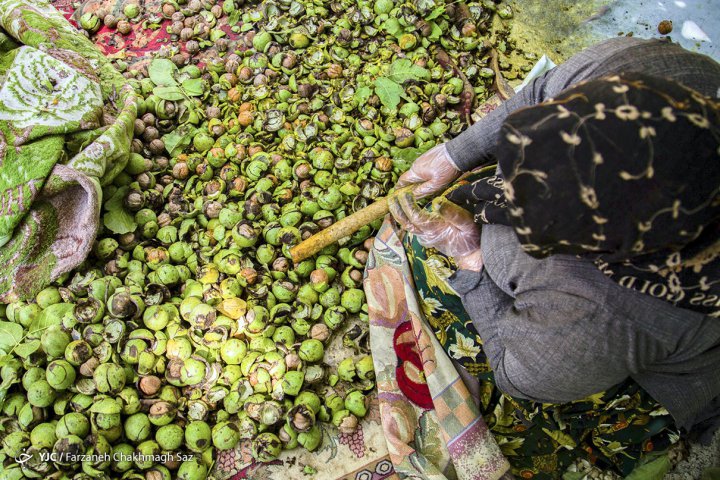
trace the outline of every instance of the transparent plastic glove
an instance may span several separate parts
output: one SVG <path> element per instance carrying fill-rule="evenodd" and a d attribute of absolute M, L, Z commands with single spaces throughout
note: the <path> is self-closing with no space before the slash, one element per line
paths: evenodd
<path fill-rule="evenodd" d="M 403 229 L 415 235 L 423 246 L 435 248 L 444 254 L 454 258 L 459 268 L 479 272 L 482 268 L 483 263 L 480 248 L 480 229 L 475 223 L 470 213 L 445 198 L 441 198 L 433 202 L 431 211 L 423 210 L 416 205 L 414 196 L 409 193 L 394 195 L 388 201 L 390 212 Z"/>
<path fill-rule="evenodd" d="M 409 170 L 399 177 L 397 184 L 397 188 L 413 184 L 418 184 L 414 191 L 415 197 L 420 198 L 441 192 L 454 180 L 460 176 L 461 172 L 455 165 L 448 153 L 445 144 L 441 144 L 434 147 L 423 154 L 416 159 Z"/>

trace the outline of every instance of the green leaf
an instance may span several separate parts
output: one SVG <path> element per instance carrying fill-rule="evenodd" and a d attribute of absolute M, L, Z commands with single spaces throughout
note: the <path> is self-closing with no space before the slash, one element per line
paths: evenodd
<path fill-rule="evenodd" d="M 128 189 L 126 186 L 118 189 L 112 197 L 105 202 L 104 207 L 107 211 L 103 217 L 103 222 L 106 227 L 116 234 L 122 234 L 134 231 L 137 227 L 134 220 L 134 216 L 125 210 L 123 205 L 123 201 Z"/>
<path fill-rule="evenodd" d="M 31 341 L 19 344 L 14 350 L 17 355 L 23 358 L 27 357 L 39 349 L 41 342 L 37 339 Z"/>
<path fill-rule="evenodd" d="M 399 160 L 405 162 L 412 162 L 418 158 L 425 150 L 413 147 L 407 147 L 409 148 L 398 149 L 393 152 L 392 156 L 394 160 Z"/>
<path fill-rule="evenodd" d="M 444 5 L 434 9 L 424 20 L 429 21 L 439 17 L 445 13 L 445 7 Z"/>
<path fill-rule="evenodd" d="M 59 304 L 54 304 L 44 309 L 36 318 L 31 325 L 29 329 L 31 333 L 48 328 L 53 325 L 57 325 L 61 324 L 62 320 L 65 316 L 73 311 L 74 307 L 73 303 L 57 303 Z"/>
<path fill-rule="evenodd" d="M 200 96 L 204 93 L 205 89 L 205 85 L 203 80 L 199 78 L 194 79 L 188 79 L 182 82 L 182 88 L 187 95 L 192 96 Z"/>
<path fill-rule="evenodd" d="M 3 366 L 8 365 L 13 358 L 11 355 L 6 354 L 2 354 L 1 356 L 0 354 L 0 368 L 5 367 Z"/>
<path fill-rule="evenodd" d="M 174 77 L 178 70 L 176 65 L 169 59 L 158 58 L 152 60 L 148 68 L 148 75 L 155 85 L 160 86 L 171 86 L 178 85 Z"/>
<path fill-rule="evenodd" d="M 436 42 L 441 38 L 442 34 L 443 33 L 441 28 L 439 27 L 437 23 L 433 22 L 432 25 L 431 33 L 430 34 L 427 38 L 430 42 Z"/>
<path fill-rule="evenodd" d="M 670 469 L 671 465 L 668 455 L 666 454 L 635 468 L 626 478 L 626 480 L 661 480 Z"/>
<path fill-rule="evenodd" d="M 399 84 L 392 80 L 384 77 L 380 77 L 375 80 L 375 91 L 383 105 L 389 109 L 392 110 L 396 109 L 399 103 L 404 90 Z"/>
<path fill-rule="evenodd" d="M 403 33 L 403 29 L 399 22 L 395 17 L 388 18 L 383 24 L 382 28 L 386 33 L 395 37 L 399 37 Z"/>
<path fill-rule="evenodd" d="M 117 234 L 123 234 L 133 232 L 137 226 L 134 221 L 134 217 L 123 209 L 115 209 L 107 212 L 103 218 L 103 223 L 108 229 Z"/>
<path fill-rule="evenodd" d="M 391 65 L 387 77 L 395 82 L 399 84 L 409 81 L 430 80 L 430 72 L 426 69 L 415 64 L 409 59 L 404 58 L 394 61 Z"/>
<path fill-rule="evenodd" d="M 169 101 L 175 101 L 182 100 L 186 97 L 180 87 L 176 86 L 158 86 L 153 89 L 153 94 L 154 94 L 161 99 Z"/>
<path fill-rule="evenodd" d="M 372 90 L 369 86 L 364 86 L 358 88 L 355 93 L 354 98 L 358 105 L 364 105 L 368 100 L 372 94 Z"/>
<path fill-rule="evenodd" d="M 188 125 L 183 125 L 167 134 L 163 135 L 162 138 L 166 149 L 171 156 L 175 156 L 180 153 L 191 143 L 197 129 Z"/>
<path fill-rule="evenodd" d="M 23 339 L 23 327 L 18 324 L 10 322 L 0 322 L 0 349 L 8 352 Z"/>
<path fill-rule="evenodd" d="M 416 103 L 412 102 L 406 102 L 401 108 L 399 112 L 402 116 L 408 117 L 415 113 L 417 113 L 420 109 L 420 108 Z"/>

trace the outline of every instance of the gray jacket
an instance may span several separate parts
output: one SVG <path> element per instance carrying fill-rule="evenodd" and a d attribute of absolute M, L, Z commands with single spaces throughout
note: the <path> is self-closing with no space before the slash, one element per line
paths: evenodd
<path fill-rule="evenodd" d="M 460 270 L 451 281 L 477 328 L 500 389 L 512 395 L 544 402 L 559 403 L 578 399 L 604 390 L 631 376 L 672 414 L 679 426 L 687 428 L 704 420 L 720 415 L 720 319 L 677 308 L 662 300 L 623 287 L 604 276 L 591 262 L 570 256 L 556 255 L 539 261 L 522 252 L 517 238 L 508 226 L 485 225 L 481 234 L 485 269 L 481 274 Z M 710 97 L 720 96 L 720 65 L 708 57 L 692 53 L 666 41 L 637 39 L 624 37 L 604 42 L 576 55 L 560 66 L 536 80 L 485 118 L 448 143 L 448 152 L 461 169 L 468 170 L 491 161 L 497 136 L 505 117 L 514 110 L 539 103 L 558 94 L 576 82 L 627 71 L 638 71 L 672 78 Z"/>
<path fill-rule="evenodd" d="M 485 267 L 482 273 L 460 270 L 451 279 L 450 284 L 458 293 L 480 336 L 499 388 L 508 394 L 541 402 L 560 403 L 579 399 L 602 391 L 631 377 L 672 414 L 679 426 L 687 428 L 720 413 L 720 319 L 675 307 L 662 300 L 624 288 L 606 277 L 589 261 L 566 255 L 554 255 L 540 261 L 524 253 L 512 228 L 500 225 L 484 225 L 481 239 Z"/>

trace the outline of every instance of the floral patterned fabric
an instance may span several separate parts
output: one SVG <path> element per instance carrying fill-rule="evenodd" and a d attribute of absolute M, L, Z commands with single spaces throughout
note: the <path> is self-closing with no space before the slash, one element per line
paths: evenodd
<path fill-rule="evenodd" d="M 566 469 L 580 457 L 601 468 L 626 476 L 652 452 L 652 457 L 664 451 L 679 439 L 679 434 L 670 415 L 641 388 L 631 380 L 585 399 L 561 405 L 537 403 L 505 395 L 495 387 L 493 375 L 482 349 L 482 342 L 460 300 L 447 281 L 457 268 L 451 259 L 434 250 L 422 247 L 412 235 L 405 235 L 403 243 L 419 299 L 415 315 L 425 319 L 442 349 L 452 358 L 480 380 L 480 412 L 503 453 L 510 462 L 512 473 L 521 478 L 548 479 L 561 478 Z M 496 169 L 487 168 L 462 180 L 461 185 L 476 184 L 482 178 L 490 178 Z"/>
<path fill-rule="evenodd" d="M 427 322 L 423 313 L 424 306 L 417 297 L 409 264 L 399 237 L 388 218 L 377 236 L 366 270 L 365 286 L 370 322 L 370 339 L 376 373 L 380 414 L 390 458 L 399 478 L 437 480 L 495 480 L 504 477 L 509 465 L 483 419 L 476 402 Z M 462 351 L 464 345 L 458 344 L 456 348 Z"/>
<path fill-rule="evenodd" d="M 78 32 L 45 0 L 0 0 L 0 164 L 0 265 L 0 302 L 6 303 L 31 298 L 49 283 L 85 260 L 97 233 L 102 196 L 101 186 L 110 183 L 125 166 L 129 157 L 137 101 L 134 91 L 90 41 Z"/>

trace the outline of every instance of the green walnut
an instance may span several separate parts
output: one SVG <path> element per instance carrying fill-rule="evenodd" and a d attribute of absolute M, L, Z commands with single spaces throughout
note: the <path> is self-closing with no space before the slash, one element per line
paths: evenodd
<path fill-rule="evenodd" d="M 71 412 L 60 418 L 55 427 L 55 436 L 59 439 L 66 437 L 70 435 L 74 435 L 83 438 L 90 432 L 90 422 L 86 416 L 78 412 Z"/>
<path fill-rule="evenodd" d="M 88 360 L 92 355 L 92 348 L 85 340 L 75 340 L 68 344 L 65 350 L 65 358 L 72 366 L 79 366 Z"/>
<path fill-rule="evenodd" d="M 184 439 L 184 431 L 178 424 L 169 424 L 161 427 L 156 431 L 155 438 L 156 441 L 161 448 L 166 451 L 173 451 L 178 449 L 182 446 Z"/>
<path fill-rule="evenodd" d="M 371 356 L 367 355 L 362 357 L 357 361 L 356 368 L 357 373 L 359 378 L 363 380 L 374 380 L 375 376 L 374 366 L 373 361 Z"/>
<path fill-rule="evenodd" d="M 286 372 L 282 379 L 282 383 L 281 383 L 283 392 L 287 395 L 296 396 L 300 391 L 303 385 L 305 374 L 305 372 L 301 371 L 292 370 Z"/>
<path fill-rule="evenodd" d="M 138 445 L 136 449 L 138 455 L 135 459 L 135 465 L 139 468 L 145 470 L 154 466 L 154 457 L 160 454 L 161 451 L 158 443 L 153 440 L 146 440 Z"/>
<path fill-rule="evenodd" d="M 46 380 L 37 380 L 27 391 L 27 399 L 31 405 L 42 408 L 52 405 L 56 397 L 56 392 Z"/>
<path fill-rule="evenodd" d="M 20 431 L 16 431 L 9 434 L 5 435 L 2 441 L 3 450 L 9 458 L 16 458 L 30 446 L 31 442 L 29 435 L 27 433 Z"/>
<path fill-rule="evenodd" d="M 69 334 L 61 330 L 60 325 L 54 325 L 44 331 L 41 337 L 41 346 L 46 355 L 51 358 L 58 358 L 63 357 L 67 346 L 72 340 Z"/>
<path fill-rule="evenodd" d="M 49 363 L 46 369 L 46 380 L 51 387 L 56 390 L 65 390 L 72 386 L 76 377 L 76 373 L 74 368 L 70 363 L 65 360 L 56 360 Z"/>
<path fill-rule="evenodd" d="M 74 435 L 70 435 L 62 438 L 59 438 L 53 447 L 53 452 L 57 459 L 53 462 L 61 466 L 68 466 L 72 465 L 77 461 L 72 458 L 83 454 L 85 450 L 84 440 L 79 437 Z"/>
<path fill-rule="evenodd" d="M 252 454 L 255 459 L 260 462 L 269 462 L 276 459 L 279 455 L 282 449 L 282 444 L 279 438 L 274 433 L 268 432 L 262 432 L 252 441 Z"/>
<path fill-rule="evenodd" d="M 41 423 L 34 427 L 30 434 L 30 440 L 33 447 L 40 449 L 42 448 L 51 449 L 56 441 L 57 440 L 56 431 L 56 425 L 52 423 Z"/>
<path fill-rule="evenodd" d="M 307 339 L 302 342 L 298 350 L 298 354 L 303 361 L 311 362 L 318 362 L 323 359 L 324 351 L 324 347 L 322 342 L 316 339 Z"/>
<path fill-rule="evenodd" d="M 365 295 L 363 290 L 355 288 L 346 289 L 342 294 L 340 303 L 347 311 L 352 313 L 356 313 L 360 312 L 365 301 Z"/>
<path fill-rule="evenodd" d="M 185 442 L 187 447 L 194 452 L 200 453 L 209 448 L 212 442 L 212 435 L 210 426 L 205 421 L 193 421 L 186 426 L 185 433 Z"/>
<path fill-rule="evenodd" d="M 111 469 L 116 472 L 125 472 L 131 469 L 134 464 L 132 459 L 135 449 L 133 446 L 126 443 L 121 443 L 113 446 L 111 457 L 113 461 L 111 465 Z"/>
<path fill-rule="evenodd" d="M 358 417 L 362 418 L 366 415 L 369 405 L 369 398 L 360 391 L 355 390 L 348 393 L 345 398 L 345 408 Z"/>
<path fill-rule="evenodd" d="M 27 391 L 33 384 L 40 380 L 44 380 L 46 376 L 44 370 L 38 367 L 30 367 L 24 374 L 22 378 L 22 384 L 23 388 Z"/>
<path fill-rule="evenodd" d="M 322 432 L 318 425 L 314 425 L 308 432 L 303 432 L 298 434 L 298 443 L 304 447 L 307 450 L 311 452 L 317 449 L 320 445 L 322 441 Z"/>
<path fill-rule="evenodd" d="M 197 458 L 193 458 L 183 462 L 178 469 L 177 474 L 178 480 L 205 480 L 207 477 L 208 471 L 206 466 Z"/>
<path fill-rule="evenodd" d="M 103 393 L 117 393 L 121 391 L 125 385 L 126 377 L 125 371 L 122 366 L 112 363 L 103 363 L 96 368 L 93 374 L 93 379 L 98 392 Z"/>
<path fill-rule="evenodd" d="M 137 413 L 130 416 L 125 420 L 124 427 L 124 431 L 126 438 L 130 441 L 135 443 L 144 441 L 148 438 L 152 432 L 152 427 L 147 415 L 143 413 Z"/>
<path fill-rule="evenodd" d="M 228 450 L 234 448 L 239 440 L 239 432 L 238 428 L 234 423 L 225 421 L 217 424 L 212 429 L 212 441 L 214 446 L 219 450 Z"/>
<path fill-rule="evenodd" d="M 164 401 L 160 401 L 153 404 L 150 408 L 148 415 L 149 422 L 157 426 L 164 426 L 170 424 L 175 419 L 177 411 L 175 407 L 170 402 Z"/>
<path fill-rule="evenodd" d="M 222 358 L 225 363 L 229 365 L 239 365 L 247 352 L 247 346 L 245 341 L 236 338 L 229 338 L 222 346 L 220 352 Z"/>
<path fill-rule="evenodd" d="M 355 379 L 356 373 L 356 361 L 352 358 L 346 358 L 339 363 L 337 367 L 338 376 L 344 381 L 351 382 Z"/>
<path fill-rule="evenodd" d="M 167 326 L 171 319 L 170 313 L 164 306 L 158 305 L 154 305 L 147 308 L 143 314 L 143 322 L 146 327 L 154 331 L 161 331 Z"/>

